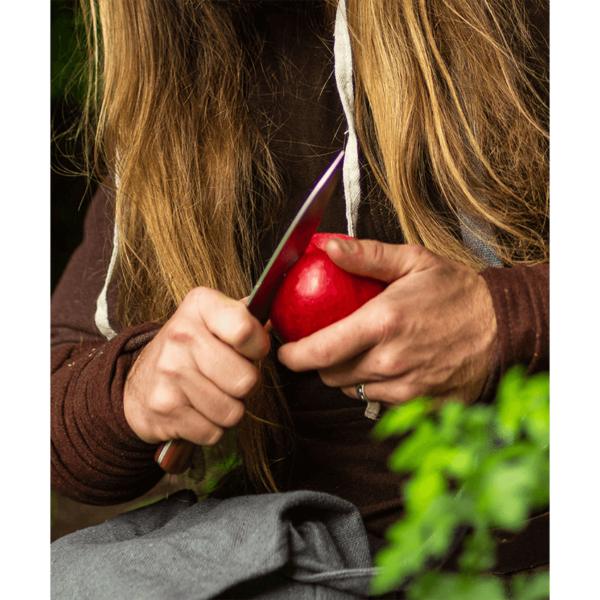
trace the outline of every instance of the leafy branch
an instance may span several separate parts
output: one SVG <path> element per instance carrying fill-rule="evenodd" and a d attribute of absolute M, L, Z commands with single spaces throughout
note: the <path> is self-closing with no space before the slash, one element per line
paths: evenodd
<path fill-rule="evenodd" d="M 409 581 L 407 588 L 408 598 L 471 600 L 540 599 L 549 597 L 549 573 L 513 578 L 510 597 L 500 578 L 476 576 L 495 565 L 495 542 L 490 530 L 500 528 L 514 532 L 522 530 L 531 511 L 546 506 L 549 501 L 549 377 L 546 372 L 526 379 L 523 368 L 517 367 L 507 373 L 501 384 L 494 404 L 465 406 L 456 402 L 449 402 L 439 411 L 432 399 L 419 399 L 387 412 L 373 431 L 377 437 L 406 436 L 390 458 L 390 467 L 393 472 L 414 474 L 404 488 L 405 516 L 385 533 L 390 544 L 376 556 L 375 564 L 381 568 L 372 583 L 372 594 L 383 594 Z M 460 574 L 426 572 L 429 561 L 447 557 L 459 528 L 465 528 L 464 549 L 459 559 Z"/>

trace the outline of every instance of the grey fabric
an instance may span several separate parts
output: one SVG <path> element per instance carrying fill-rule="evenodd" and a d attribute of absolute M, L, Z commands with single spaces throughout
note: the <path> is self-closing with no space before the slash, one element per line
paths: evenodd
<path fill-rule="evenodd" d="M 225 500 L 209 499 L 197 502 L 191 492 L 183 491 L 166 500 L 118 516 L 98 526 L 85 529 L 56 540 L 51 547 L 51 587 L 53 600 L 96 599 L 125 600 L 241 598 L 308 600 L 345 600 L 366 597 L 373 573 L 368 540 L 360 514 L 352 504 L 328 494 L 306 491 L 239 497 Z"/>

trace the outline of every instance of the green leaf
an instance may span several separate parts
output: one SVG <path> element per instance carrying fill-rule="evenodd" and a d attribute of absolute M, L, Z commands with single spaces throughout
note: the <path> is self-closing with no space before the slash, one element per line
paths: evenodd
<path fill-rule="evenodd" d="M 407 555 L 413 553 L 415 549 L 421 548 L 421 530 L 419 520 L 414 518 L 412 515 L 410 517 L 400 520 L 389 528 L 386 532 L 386 538 L 395 545 L 400 546 L 404 546 L 404 550 Z"/>
<path fill-rule="evenodd" d="M 533 575 L 517 575 L 512 578 L 511 583 L 512 592 L 510 597 L 515 600 L 546 600 L 550 598 L 550 575 L 548 571 L 536 573 Z"/>
<path fill-rule="evenodd" d="M 429 506 L 423 518 L 426 522 L 422 528 L 422 536 L 425 541 L 425 550 L 429 556 L 434 556 L 438 557 L 446 555 L 454 538 L 454 533 L 458 526 L 464 522 L 464 517 L 459 510 L 456 510 L 457 501 L 454 494 L 446 492 L 435 499 Z"/>
<path fill-rule="evenodd" d="M 408 586 L 407 593 L 408 600 L 506 600 L 506 596 L 503 583 L 500 578 L 487 576 L 473 576 L 458 574 L 438 574 L 428 573 L 419 578 Z"/>
<path fill-rule="evenodd" d="M 508 443 L 513 442 L 524 424 L 528 429 L 528 433 L 540 444 L 549 444 L 549 377 L 548 373 L 542 373 L 528 379 L 524 379 L 524 370 L 520 368 L 515 368 L 507 373 L 500 386 L 497 399 L 498 409 L 497 429 L 501 437 Z M 529 416 L 534 415 L 533 419 Z"/>
<path fill-rule="evenodd" d="M 439 472 L 423 472 L 418 474 L 404 486 L 406 508 L 417 515 L 423 514 L 432 501 L 441 495 L 446 490 L 447 486 L 445 479 Z"/>
<path fill-rule="evenodd" d="M 550 442 L 550 409 L 548 397 L 540 396 L 538 401 L 525 416 L 524 421 L 524 427 L 530 439 L 542 448 L 548 447 Z"/>
<path fill-rule="evenodd" d="M 487 527 L 476 527 L 473 533 L 465 538 L 463 552 L 459 558 L 459 564 L 460 570 L 464 572 L 475 573 L 487 570 L 492 568 L 496 562 L 495 549 L 495 541 Z"/>
<path fill-rule="evenodd" d="M 498 434 L 508 443 L 512 443 L 516 437 L 520 426 L 520 423 L 525 411 L 522 400 L 524 368 L 518 367 L 510 370 L 505 376 L 500 384 L 496 400 L 498 408 Z"/>
<path fill-rule="evenodd" d="M 422 472 L 428 472 L 435 471 L 439 472 L 447 468 L 452 462 L 457 454 L 458 450 L 444 445 L 440 445 L 436 447 L 434 445 L 424 457 L 419 470 Z"/>
<path fill-rule="evenodd" d="M 410 435 L 391 455 L 389 461 L 389 465 L 392 470 L 398 472 L 417 470 L 423 461 L 425 454 L 439 443 L 434 426 L 429 420 L 422 420 L 415 432 Z"/>
<path fill-rule="evenodd" d="M 418 523 L 402 523 L 402 527 L 397 528 L 395 536 L 398 540 L 383 549 L 375 556 L 374 564 L 382 568 L 375 576 L 371 582 L 373 593 L 380 594 L 400 585 L 407 577 L 420 571 L 423 567 L 427 558 L 420 534 Z"/>
<path fill-rule="evenodd" d="M 459 447 L 454 449 L 453 455 L 446 468 L 449 475 L 462 479 L 464 479 L 470 476 L 475 468 L 475 452 L 473 448 L 463 447 Z"/>
<path fill-rule="evenodd" d="M 492 406 L 480 405 L 473 405 L 465 413 L 465 424 L 468 428 L 469 431 L 487 434 L 487 429 L 493 418 L 494 410 Z"/>
<path fill-rule="evenodd" d="M 489 469 L 487 475 L 483 477 L 481 490 L 478 505 L 482 512 L 487 513 L 493 525 L 512 530 L 519 529 L 527 518 L 529 510 L 529 501 L 532 489 L 536 479 L 536 474 L 530 462 L 520 461 L 515 464 L 506 464 L 499 462 Z"/>
<path fill-rule="evenodd" d="M 459 439 L 462 429 L 462 425 L 466 408 L 461 404 L 457 402 L 450 402 L 444 406 L 440 414 L 440 425 L 438 432 L 440 438 L 450 444 L 452 444 Z"/>
<path fill-rule="evenodd" d="M 418 399 L 387 411 L 377 424 L 373 430 L 373 434 L 376 438 L 381 439 L 389 437 L 392 435 L 402 435 L 410 429 L 419 421 L 421 417 L 427 410 L 428 403 L 422 399 Z"/>
<path fill-rule="evenodd" d="M 371 594 L 378 595 L 384 593 L 397 587 L 402 583 L 403 571 L 400 566 L 404 554 L 401 548 L 394 546 L 383 548 L 376 556 L 375 564 L 381 568 L 376 574 L 371 581 Z"/>

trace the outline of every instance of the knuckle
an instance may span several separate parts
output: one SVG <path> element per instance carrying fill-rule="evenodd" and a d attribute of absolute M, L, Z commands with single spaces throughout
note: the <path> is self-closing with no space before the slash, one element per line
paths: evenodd
<path fill-rule="evenodd" d="M 388 304 L 384 304 L 379 308 L 377 315 L 377 321 L 376 326 L 378 330 L 379 337 L 383 339 L 387 338 L 391 332 L 392 332 L 397 328 L 398 322 L 398 313 L 393 307 Z"/>
<path fill-rule="evenodd" d="M 195 325 L 198 321 L 203 322 L 207 314 L 207 310 L 210 311 L 215 302 L 215 296 L 219 293 L 211 288 L 202 286 L 198 286 L 190 290 L 186 295 L 180 307 L 188 318 L 192 320 Z"/>
<path fill-rule="evenodd" d="M 240 309 L 236 308 L 235 310 L 236 317 L 232 320 L 231 329 L 231 341 L 233 346 L 243 346 L 251 339 L 254 333 L 254 325 L 248 317 L 248 313 L 244 307 L 240 306 Z"/>
<path fill-rule="evenodd" d="M 421 257 L 427 255 L 428 253 L 427 249 L 425 247 L 418 244 L 408 244 L 407 249 L 411 252 L 414 257 Z"/>
<path fill-rule="evenodd" d="M 379 241 L 375 241 L 372 246 L 373 262 L 376 264 L 383 264 L 385 260 L 386 247 Z"/>
<path fill-rule="evenodd" d="M 200 445 L 205 446 L 213 446 L 217 444 L 222 438 L 224 433 L 223 429 L 217 426 L 213 426 L 205 434 L 201 440 Z"/>
<path fill-rule="evenodd" d="M 410 244 L 410 250 L 412 257 L 413 264 L 417 265 L 430 264 L 430 259 L 433 255 L 433 253 L 423 246 L 416 244 Z"/>
<path fill-rule="evenodd" d="M 223 427 L 228 428 L 233 427 L 239 423 L 243 417 L 245 413 L 245 406 L 242 402 L 234 401 L 229 409 L 222 422 Z"/>
<path fill-rule="evenodd" d="M 149 396 L 147 403 L 148 409 L 157 416 L 165 418 L 170 417 L 172 413 L 176 410 L 178 403 L 172 395 L 173 394 L 157 392 Z"/>
<path fill-rule="evenodd" d="M 171 341 L 179 343 L 184 343 L 189 341 L 192 337 L 191 333 L 187 327 L 186 327 L 185 323 L 178 319 L 171 322 L 165 327 L 166 331 L 167 338 Z"/>
<path fill-rule="evenodd" d="M 250 394 L 258 384 L 260 380 L 260 375 L 257 369 L 251 366 L 248 370 L 241 374 L 240 378 L 232 384 L 232 388 L 233 396 L 237 398 L 243 398 Z"/>
<path fill-rule="evenodd" d="M 206 297 L 207 293 L 209 293 L 209 289 L 202 286 L 197 286 L 199 287 L 192 288 L 186 295 L 183 302 L 197 304 L 195 303 L 203 302 Z"/>
<path fill-rule="evenodd" d="M 265 357 L 269 354 L 271 347 L 271 343 L 269 335 L 262 329 L 258 329 L 257 342 L 256 359 L 261 359 Z"/>
<path fill-rule="evenodd" d="M 398 357 L 393 354 L 386 354 L 379 356 L 376 367 L 376 373 L 380 376 L 386 378 L 391 378 L 401 372 L 401 362 Z"/>
<path fill-rule="evenodd" d="M 327 346 L 324 342 L 316 341 L 312 354 L 312 355 L 317 365 L 324 367 L 326 367 L 330 365 L 332 361 L 332 350 L 328 344 Z"/>
<path fill-rule="evenodd" d="M 161 377 L 170 380 L 178 379 L 180 374 L 179 369 L 177 365 L 168 354 L 165 353 L 158 357 L 156 363 L 156 367 L 157 373 L 159 373 Z"/>

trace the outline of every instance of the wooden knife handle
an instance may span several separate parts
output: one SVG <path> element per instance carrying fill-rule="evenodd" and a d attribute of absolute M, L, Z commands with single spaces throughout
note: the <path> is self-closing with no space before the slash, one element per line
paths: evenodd
<path fill-rule="evenodd" d="M 183 439 L 176 439 L 163 443 L 158 449 L 155 455 L 155 460 L 160 467 L 169 474 L 182 474 L 190 467 L 193 453 L 196 446 L 193 443 Z"/>

